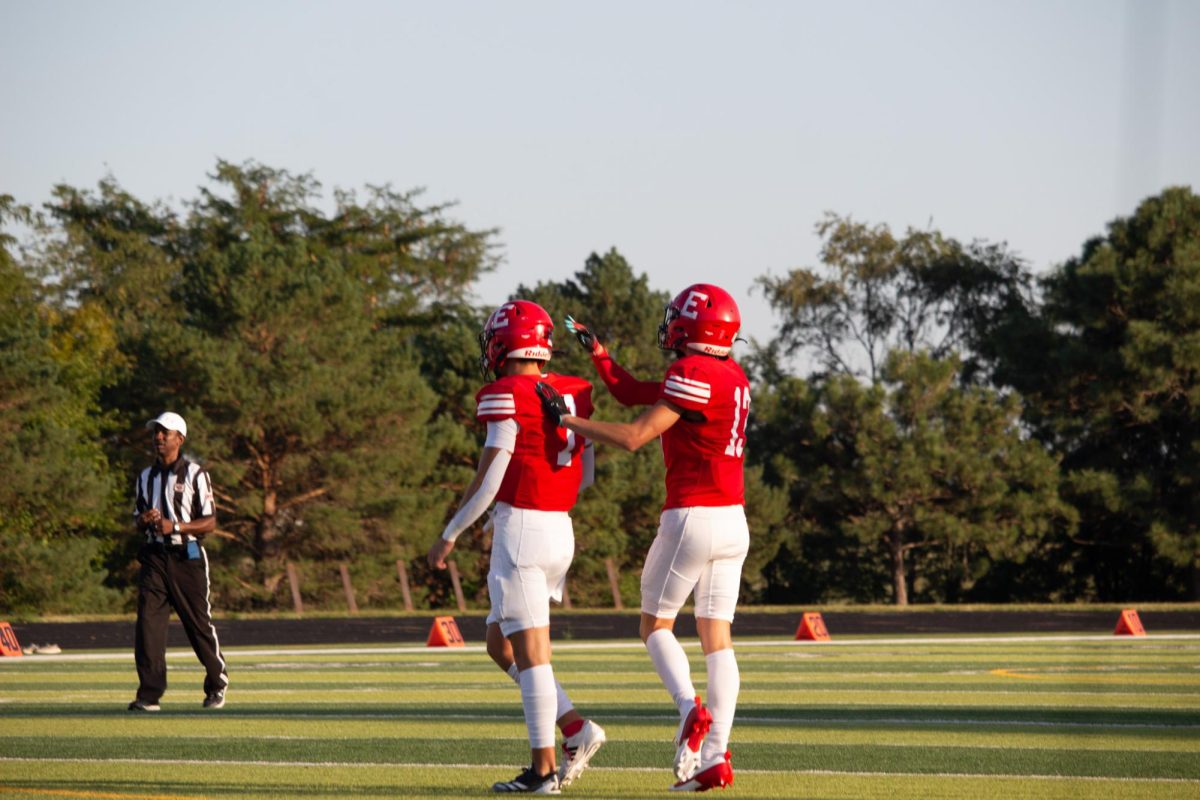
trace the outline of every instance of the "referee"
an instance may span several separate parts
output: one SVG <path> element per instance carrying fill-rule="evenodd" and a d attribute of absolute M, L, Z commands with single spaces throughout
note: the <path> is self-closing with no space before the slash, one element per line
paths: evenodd
<path fill-rule="evenodd" d="M 129 711 L 154 712 L 160 709 L 158 702 L 167 688 L 166 643 L 170 609 L 175 609 L 196 655 L 206 669 L 203 708 L 218 709 L 224 706 L 228 675 L 212 620 L 209 599 L 209 563 L 199 539 L 215 529 L 216 519 L 212 485 L 207 471 L 179 454 L 188 430 L 184 418 L 173 412 L 165 412 L 146 424 L 152 430 L 156 463 L 141 472 L 136 487 L 135 523 L 146 539 L 137 556 L 142 567 L 139 572 L 135 656 L 139 681 L 137 696 L 128 706 Z"/>

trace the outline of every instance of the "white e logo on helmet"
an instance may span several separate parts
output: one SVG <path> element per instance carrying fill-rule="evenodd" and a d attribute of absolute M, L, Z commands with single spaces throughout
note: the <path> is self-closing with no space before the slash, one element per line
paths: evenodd
<path fill-rule="evenodd" d="M 497 328 L 507 327 L 510 321 L 508 314 L 515 306 L 510 303 L 506 303 L 498 308 L 494 314 L 491 326 Z"/>
<path fill-rule="evenodd" d="M 697 306 L 701 303 L 708 301 L 708 294 L 692 290 L 688 295 L 679 312 L 680 315 L 694 320 L 697 319 Z"/>

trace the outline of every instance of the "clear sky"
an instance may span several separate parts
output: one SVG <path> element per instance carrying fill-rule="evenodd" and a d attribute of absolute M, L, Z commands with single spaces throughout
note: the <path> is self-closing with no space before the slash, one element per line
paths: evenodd
<path fill-rule="evenodd" d="M 611 0 L 604 2 L 285 2 L 281 0 L 178 2 L 0 0 L 0 191 L 28 204 L 44 202 L 57 182 L 92 188 L 106 173 L 143 200 L 193 198 L 219 158 L 312 173 L 328 189 L 389 183 L 398 189 L 425 187 L 428 202 L 458 201 L 450 215 L 474 228 L 499 228 L 504 264 L 477 287 L 481 302 L 500 302 L 519 284 L 572 277 L 590 252 L 618 248 L 656 289 L 673 291 L 699 279 L 725 285 L 742 303 L 747 333 L 765 340 L 776 322 L 753 284 L 755 277 L 817 264 L 814 224 L 826 209 L 895 229 L 932 226 L 953 237 L 1006 242 L 1040 272 L 1076 254 L 1085 240 L 1168 184 L 1200 185 L 1200 2 L 1181 0 L 750 2 Z"/>

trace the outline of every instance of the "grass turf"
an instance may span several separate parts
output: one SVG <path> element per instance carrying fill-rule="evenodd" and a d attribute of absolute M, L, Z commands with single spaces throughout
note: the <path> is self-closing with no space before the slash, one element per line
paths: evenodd
<path fill-rule="evenodd" d="M 946 637 L 819 644 L 738 642 L 742 690 L 731 746 L 736 779 L 726 796 L 772 798 L 1012 798 L 1121 797 L 1156 798 L 1200 796 L 1200 638 L 1027 639 Z M 31 657 L 0 661 L 0 798 L 268 798 L 483 797 L 492 782 L 513 777 L 529 757 L 517 689 L 477 648 L 446 650 L 389 648 L 297 649 L 229 651 L 232 682 L 225 710 L 200 710 L 202 673 L 188 653 L 172 654 L 169 690 L 159 715 L 124 712 L 136 682 L 129 653 L 82 658 Z M 630 642 L 603 645 L 565 644 L 555 650 L 555 672 L 581 711 L 606 726 L 610 741 L 567 794 L 583 797 L 649 797 L 667 793 L 675 717 L 641 647 Z M 686 641 L 698 690 L 703 692 L 704 665 L 695 643 Z"/>

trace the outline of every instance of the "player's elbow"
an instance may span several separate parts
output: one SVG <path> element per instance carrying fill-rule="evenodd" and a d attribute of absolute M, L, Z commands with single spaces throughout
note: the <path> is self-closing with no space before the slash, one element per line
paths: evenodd
<path fill-rule="evenodd" d="M 633 452 L 640 448 L 640 444 L 635 440 L 628 437 L 624 437 L 615 443 L 619 448 L 627 452 Z"/>
<path fill-rule="evenodd" d="M 623 432 L 617 445 L 628 452 L 634 452 L 656 437 L 653 432 L 639 427 L 635 427 Z"/>

